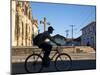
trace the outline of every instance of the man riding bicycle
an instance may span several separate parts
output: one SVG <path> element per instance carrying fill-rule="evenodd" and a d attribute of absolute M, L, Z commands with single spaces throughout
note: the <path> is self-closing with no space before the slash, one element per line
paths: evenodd
<path fill-rule="evenodd" d="M 55 44 L 60 46 L 60 44 L 56 42 L 55 41 L 51 36 L 50 34 L 52 34 L 54 30 L 53 27 L 50 26 L 50 27 L 48 27 L 48 31 L 45 31 L 46 32 L 40 33 L 41 35 L 38 37 L 38 43 L 35 38 L 35 41 L 37 42 L 37 45 L 39 48 L 42 48 L 43 51 L 44 51 L 43 62 L 42 62 L 43 66 L 48 67 L 50 63 L 50 59 L 49 59 L 49 56 L 52 48 L 52 45 L 50 44 L 50 41 L 51 41 L 56 44 Z M 46 40 L 49 39 L 49 40 Z M 49 41 L 49 40 L 51 40 Z M 39 34 L 38 34 L 39 35 Z"/>

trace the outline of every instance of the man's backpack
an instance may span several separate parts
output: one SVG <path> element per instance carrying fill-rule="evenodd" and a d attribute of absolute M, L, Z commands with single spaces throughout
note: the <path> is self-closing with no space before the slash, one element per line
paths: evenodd
<path fill-rule="evenodd" d="M 42 32 L 41 34 L 38 34 L 34 39 L 33 37 L 33 41 L 34 45 L 38 45 L 37 46 L 39 45 L 39 41 L 42 36 Z"/>

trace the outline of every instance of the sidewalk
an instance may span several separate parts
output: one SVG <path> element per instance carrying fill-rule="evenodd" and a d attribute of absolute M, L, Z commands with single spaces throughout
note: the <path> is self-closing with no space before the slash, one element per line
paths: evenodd
<path fill-rule="evenodd" d="M 96 58 L 96 57 L 95 53 L 67 53 L 71 56 L 72 60 L 95 60 Z M 12 63 L 24 62 L 28 55 L 22 55 L 24 56 L 20 55 L 22 56 L 12 56 Z M 50 54 L 51 57 L 53 54 Z"/>

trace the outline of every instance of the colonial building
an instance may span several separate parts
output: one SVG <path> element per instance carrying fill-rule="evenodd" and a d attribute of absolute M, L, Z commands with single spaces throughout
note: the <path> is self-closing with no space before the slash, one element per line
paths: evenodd
<path fill-rule="evenodd" d="M 53 37 L 53 38 L 56 42 L 61 44 L 62 45 L 66 45 L 66 38 L 63 36 L 58 34 L 54 36 Z M 51 43 L 52 45 L 56 45 L 52 42 Z"/>
<path fill-rule="evenodd" d="M 37 20 L 34 20 L 32 15 L 32 11 L 30 5 L 31 4 L 27 1 L 22 1 L 12 0 L 12 10 L 11 8 L 12 14 L 12 27 L 11 25 L 12 29 L 12 46 L 32 46 L 32 33 L 34 36 L 38 34 L 38 24 Z"/>
<path fill-rule="evenodd" d="M 86 46 L 90 46 L 94 48 L 96 48 L 96 22 L 92 22 L 86 26 L 80 30 L 82 30 L 81 44 Z"/>
<path fill-rule="evenodd" d="M 77 38 L 74 38 L 72 42 L 72 39 L 73 38 L 67 38 L 66 41 L 66 46 L 73 46 L 71 45 L 76 46 L 81 46 L 81 36 Z"/>
<path fill-rule="evenodd" d="M 53 37 L 53 38 L 56 42 L 61 44 L 63 46 L 72 46 L 72 44 L 75 46 L 80 46 L 81 44 L 81 37 L 79 37 L 75 39 L 73 39 L 73 42 L 71 38 L 66 38 L 63 36 L 58 34 L 54 36 Z M 52 42 L 51 43 L 52 45 L 56 45 Z"/>

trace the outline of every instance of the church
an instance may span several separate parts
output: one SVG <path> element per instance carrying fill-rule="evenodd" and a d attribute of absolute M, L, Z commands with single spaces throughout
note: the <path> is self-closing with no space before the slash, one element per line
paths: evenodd
<path fill-rule="evenodd" d="M 12 38 L 11 36 L 12 41 L 10 42 L 12 42 L 12 46 L 18 46 L 16 47 L 22 46 L 20 47 L 26 46 L 24 47 L 31 46 L 32 46 L 32 37 L 38 34 L 38 21 L 37 20 L 33 18 L 32 14 L 32 10 L 29 2 L 27 1 L 20 1 L 14 0 L 12 1 L 11 14 L 11 34 Z"/>

